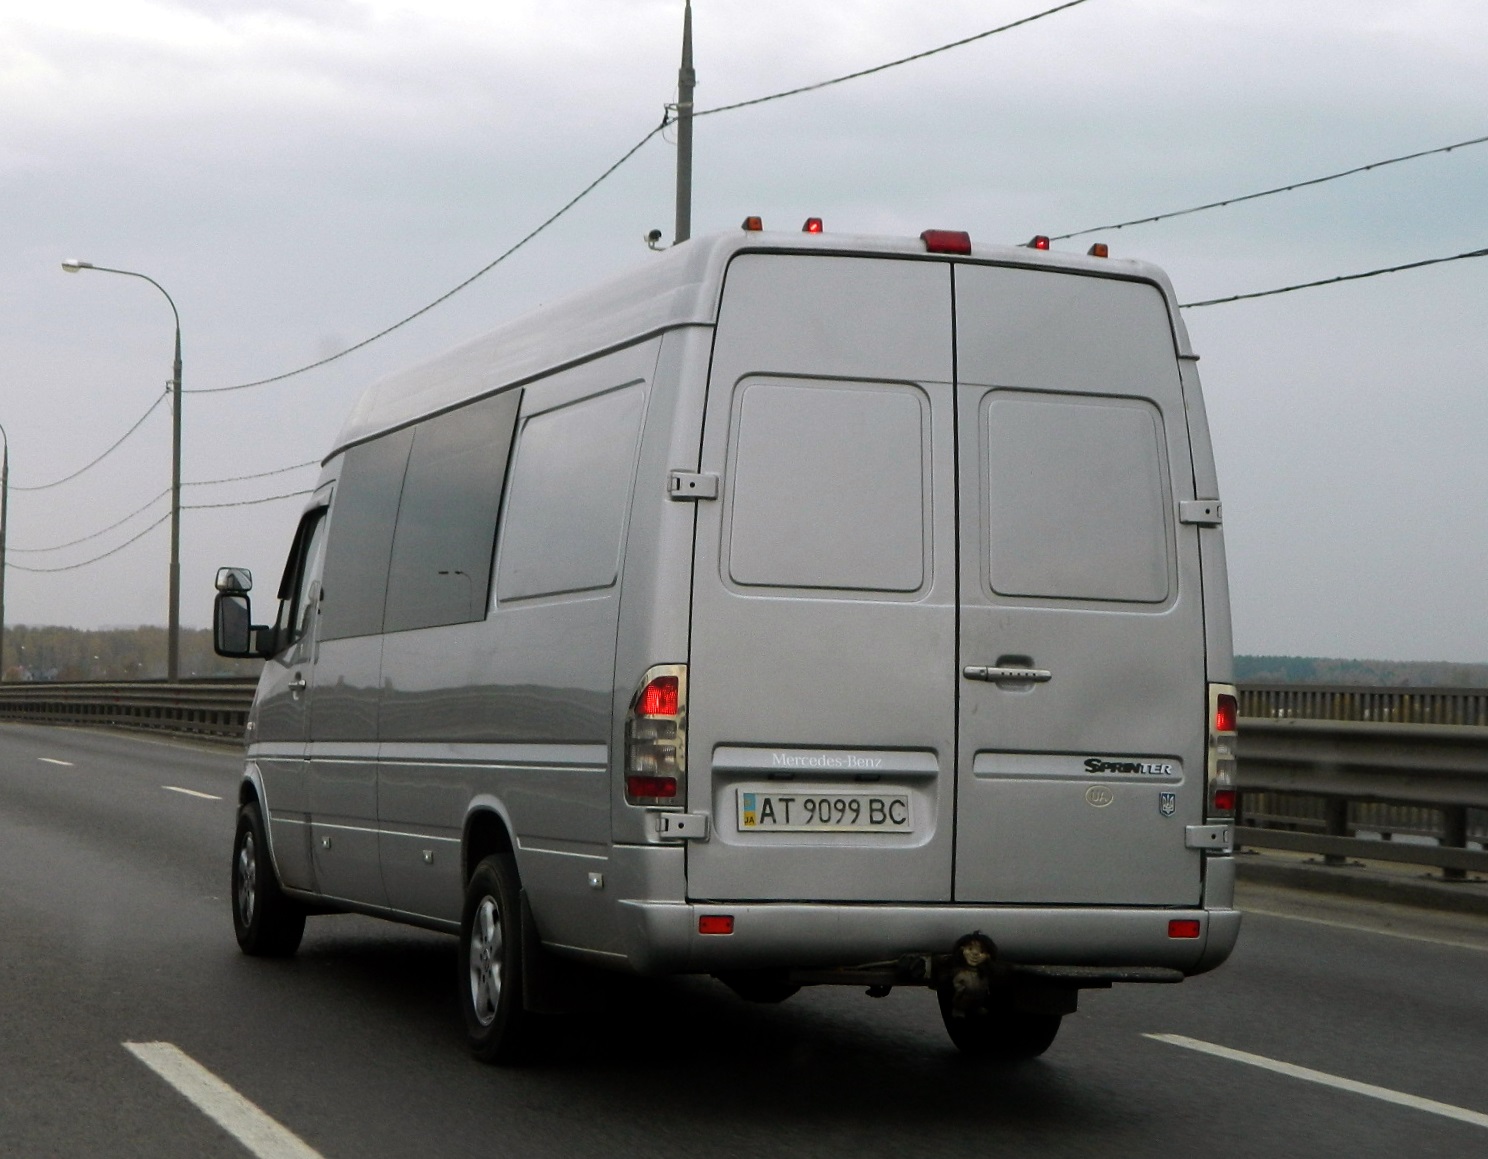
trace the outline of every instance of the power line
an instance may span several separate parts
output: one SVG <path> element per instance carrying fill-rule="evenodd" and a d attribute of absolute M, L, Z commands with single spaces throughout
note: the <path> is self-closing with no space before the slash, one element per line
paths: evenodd
<path fill-rule="evenodd" d="M 438 306 L 469 286 L 526 245 L 569 211 L 623 165 L 668 124 L 668 115 L 664 114 L 662 121 L 577 194 L 535 228 L 492 261 L 453 288 L 404 318 L 367 338 L 332 355 L 290 371 L 262 379 L 224 387 L 188 389 L 184 393 L 221 393 L 252 388 L 282 381 L 333 362 L 386 336 Z"/>
<path fill-rule="evenodd" d="M 185 482 L 181 485 L 186 487 L 211 485 L 264 478 L 290 472 L 312 466 L 319 466 L 322 460 L 316 459 L 268 471 L 223 478 Z"/>
<path fill-rule="evenodd" d="M 1152 223 L 1201 212 L 1321 184 L 1383 167 L 1468 147 L 1488 141 L 1488 136 L 1481 136 L 1448 145 L 1373 162 L 1330 174 L 1256 192 L 1142 218 L 1083 229 L 1064 234 L 1051 235 L 1051 240 L 1064 240 L 1097 232 L 1118 230 L 1129 226 Z"/>
<path fill-rule="evenodd" d="M 20 554 L 34 554 L 54 552 L 75 546 L 99 537 L 119 527 L 142 514 L 171 493 L 171 488 L 166 488 L 139 508 L 113 523 L 97 531 L 65 543 L 41 548 L 21 548 L 13 547 L 7 548 L 10 552 Z"/>
<path fill-rule="evenodd" d="M 120 552 L 169 520 L 171 512 L 167 512 L 154 522 L 132 537 L 114 548 L 90 559 L 74 564 L 56 567 L 30 567 L 7 562 L 6 566 L 17 571 L 32 573 L 55 573 L 76 570 L 89 566 Z"/>
<path fill-rule="evenodd" d="M 1180 309 L 1188 309 L 1283 294 L 1305 289 L 1349 281 L 1358 280 L 1460 260 L 1488 256 L 1488 248 L 1484 248 L 1449 256 L 1424 260 L 1292 285 L 1266 290 L 1180 304 Z"/>
<path fill-rule="evenodd" d="M 312 494 L 313 488 L 299 491 L 256 499 L 231 502 L 200 504 L 189 504 L 183 505 L 183 510 L 199 510 L 238 507 L 257 505 Z"/>
<path fill-rule="evenodd" d="M 95 459 L 67 476 L 46 484 L 26 487 L 12 485 L 11 490 L 22 492 L 34 492 L 54 488 L 75 479 L 100 463 L 136 432 L 170 393 L 168 388 L 162 395 L 158 396 L 142 416 L 114 443 Z"/>
<path fill-rule="evenodd" d="M 694 112 L 694 118 L 731 111 L 821 89 L 870 75 L 945 52 L 1033 22 L 1087 2 L 1087 0 L 1067 0 L 1067 2 L 1035 14 L 965 38 L 875 66 L 824 81 L 794 88 L 760 97 Z"/>

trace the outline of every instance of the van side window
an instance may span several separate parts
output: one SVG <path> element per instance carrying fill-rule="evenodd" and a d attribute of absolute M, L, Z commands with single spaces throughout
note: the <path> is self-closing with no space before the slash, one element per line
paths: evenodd
<path fill-rule="evenodd" d="M 911 386 L 812 381 L 747 380 L 736 396 L 733 424 L 727 574 L 737 585 L 898 592 L 918 591 L 926 580 L 928 419 L 923 393 Z"/>
<path fill-rule="evenodd" d="M 396 513 L 413 436 L 412 429 L 403 429 L 351 448 L 346 454 L 336 491 L 330 523 L 324 570 L 321 640 L 381 633 Z"/>
<path fill-rule="evenodd" d="M 384 626 L 390 632 L 483 619 L 486 611 L 498 514 L 521 393 L 508 391 L 418 424 L 402 490 L 393 545 Z"/>
<path fill-rule="evenodd" d="M 309 630 L 314 610 L 313 597 L 322 576 L 326 536 L 326 508 L 322 507 L 306 513 L 298 528 L 278 593 L 280 604 L 277 622 L 278 644 L 281 650 L 303 638 Z"/>
<path fill-rule="evenodd" d="M 991 391 L 983 402 L 980 441 L 986 491 L 983 502 L 991 590 L 998 595 L 1160 603 L 1169 596 L 1169 536 L 1166 517 L 1165 455 L 1158 409 L 1144 400 L 1093 396 Z"/>
<path fill-rule="evenodd" d="M 616 582 L 624 523 L 630 501 L 645 398 L 642 384 L 633 383 L 525 418 L 521 425 L 514 451 L 497 568 L 497 598 L 503 601 L 608 588 Z"/>

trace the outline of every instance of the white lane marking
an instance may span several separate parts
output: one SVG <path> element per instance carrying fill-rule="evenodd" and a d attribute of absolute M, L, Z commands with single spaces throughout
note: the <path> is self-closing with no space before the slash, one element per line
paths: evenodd
<path fill-rule="evenodd" d="M 1390 930 L 1358 924 L 1242 906 L 1243 911 L 1248 914 L 1310 923 L 1355 932 L 1374 934 L 1456 948 L 1488 952 L 1488 945 Z"/>
<path fill-rule="evenodd" d="M 182 787 L 170 785 L 161 785 L 162 789 L 204 799 L 215 800 L 223 800 L 221 796 L 207 793 Z"/>
<path fill-rule="evenodd" d="M 1257 1055 L 1178 1035 L 1148 1033 L 1143 1036 L 1154 1040 L 1254 1066 L 1301 1080 L 1312 1082 L 1402 1106 L 1435 1114 L 1488 1129 L 1488 1114 L 1361 1082 Z"/>
<path fill-rule="evenodd" d="M 42 762 L 65 767 L 75 767 L 73 762 L 54 758 L 42 757 L 36 758 Z"/>
<path fill-rule="evenodd" d="M 123 1046 L 260 1159 L 322 1159 L 319 1153 L 173 1044 L 164 1042 L 142 1043 L 124 1042 Z"/>

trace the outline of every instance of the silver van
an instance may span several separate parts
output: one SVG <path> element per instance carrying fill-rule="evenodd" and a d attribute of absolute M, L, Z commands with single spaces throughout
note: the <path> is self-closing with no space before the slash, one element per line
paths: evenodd
<path fill-rule="evenodd" d="M 1232 841 L 1235 699 L 1218 491 L 1195 361 L 1166 276 L 1145 263 L 972 243 L 965 233 L 929 230 L 917 240 L 744 231 L 686 242 L 631 275 L 538 312 L 369 389 L 336 440 L 295 537 L 272 625 L 253 626 L 245 569 L 222 569 L 215 617 L 218 652 L 267 660 L 251 716 L 231 874 L 237 940 L 248 954 L 293 954 L 308 914 L 358 911 L 460 935 L 460 996 L 472 1051 L 493 1062 L 518 1058 L 541 1012 L 574 988 L 553 980 L 585 964 L 644 975 L 715 974 L 748 1000 L 781 1001 L 803 985 L 933 986 L 951 1039 L 966 1052 L 1012 1060 L 1042 1053 L 1084 987 L 1176 982 L 1222 963 L 1237 939 Z"/>

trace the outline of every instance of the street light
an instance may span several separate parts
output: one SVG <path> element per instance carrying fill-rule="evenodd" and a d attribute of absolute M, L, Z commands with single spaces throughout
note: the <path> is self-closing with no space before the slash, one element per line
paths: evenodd
<path fill-rule="evenodd" d="M 173 436 L 171 502 L 171 526 L 167 676 L 173 681 L 179 678 L 180 589 L 180 501 L 181 478 L 182 378 L 181 343 L 179 315 L 171 296 L 153 278 L 138 272 L 99 266 L 75 259 L 62 261 L 64 272 L 75 273 L 85 269 L 134 277 L 147 281 L 164 295 L 172 310 L 175 321 L 175 346 L 171 385 L 173 397 Z"/>

